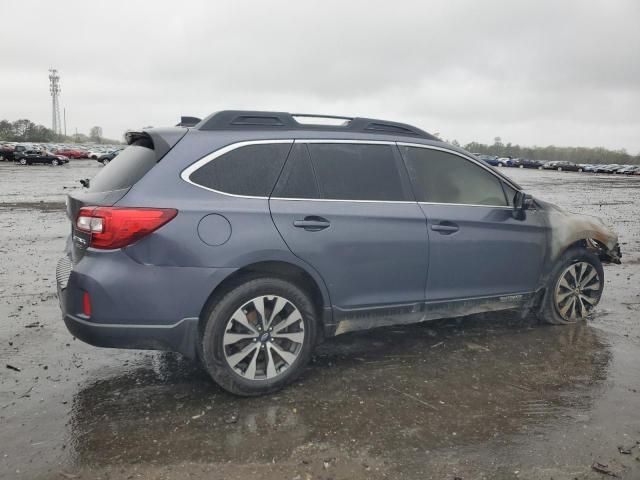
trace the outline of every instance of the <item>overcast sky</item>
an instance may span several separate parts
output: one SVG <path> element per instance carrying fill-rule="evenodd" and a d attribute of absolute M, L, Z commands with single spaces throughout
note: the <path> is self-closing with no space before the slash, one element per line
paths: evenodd
<path fill-rule="evenodd" d="M 524 145 L 565 145 L 602 146 L 640 153 L 640 0 L 488 1 L 277 1 L 66 1 L 0 0 L 0 119 L 26 118 L 51 127 L 51 109 L 47 69 L 53 66 L 61 72 L 62 104 L 67 113 L 67 132 L 88 132 L 93 125 L 102 126 L 106 137 L 120 138 L 125 129 L 176 124 L 182 114 L 202 117 L 216 110 L 248 108 L 376 117 L 411 123 L 449 140 L 493 142 L 494 137 Z"/>

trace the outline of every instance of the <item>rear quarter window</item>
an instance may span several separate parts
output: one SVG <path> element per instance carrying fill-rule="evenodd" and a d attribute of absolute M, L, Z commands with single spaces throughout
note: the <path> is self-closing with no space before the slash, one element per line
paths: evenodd
<path fill-rule="evenodd" d="M 191 182 L 206 188 L 229 194 L 247 196 L 267 197 L 271 194 L 291 147 L 291 143 L 281 143 L 247 145 L 234 149 L 215 158 L 193 172 L 188 178 Z"/>
<path fill-rule="evenodd" d="M 91 181 L 89 191 L 92 192 L 104 192 L 129 188 L 139 181 L 157 162 L 155 151 L 149 147 L 149 141 L 143 140 L 138 140 L 124 150 L 105 166 L 101 170 Z"/>

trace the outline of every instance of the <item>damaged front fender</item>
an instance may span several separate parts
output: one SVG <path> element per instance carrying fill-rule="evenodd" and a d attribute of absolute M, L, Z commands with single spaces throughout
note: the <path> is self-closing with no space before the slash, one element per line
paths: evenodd
<path fill-rule="evenodd" d="M 552 204 L 544 202 L 538 202 L 543 204 L 547 213 L 550 230 L 550 253 L 552 264 L 563 253 L 572 246 L 583 242 L 583 246 L 597 254 L 602 262 L 621 264 L 621 254 L 617 236 L 599 217 L 570 213 Z"/>

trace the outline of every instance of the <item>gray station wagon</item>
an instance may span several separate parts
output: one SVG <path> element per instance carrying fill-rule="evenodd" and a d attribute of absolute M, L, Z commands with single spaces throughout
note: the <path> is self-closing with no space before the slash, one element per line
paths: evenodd
<path fill-rule="evenodd" d="M 316 344 L 324 338 L 355 330 L 508 309 L 533 312 L 551 324 L 571 323 L 585 319 L 600 300 L 604 283 L 602 262 L 620 263 L 617 237 L 596 218 L 574 215 L 523 192 L 515 182 L 473 156 L 413 126 L 381 120 L 301 115 L 278 112 L 220 111 L 201 121 L 188 117 L 179 127 L 151 129 L 126 134 L 129 146 L 91 180 L 89 188 L 69 195 L 66 205 L 71 227 L 66 253 L 57 266 L 58 293 L 68 331 L 85 342 L 102 347 L 173 350 L 200 361 L 214 380 L 226 390 L 243 396 L 270 393 L 293 381 L 304 369 Z"/>

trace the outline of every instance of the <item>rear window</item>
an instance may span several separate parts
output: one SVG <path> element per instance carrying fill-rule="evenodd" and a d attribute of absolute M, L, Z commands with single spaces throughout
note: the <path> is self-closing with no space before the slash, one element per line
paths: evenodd
<path fill-rule="evenodd" d="M 291 143 L 274 143 L 272 144 L 259 144 L 243 146 L 230 151 L 208 162 L 190 175 L 190 181 L 207 188 L 222 192 L 236 195 L 266 197 L 270 195 L 279 176 L 291 146 Z"/>
<path fill-rule="evenodd" d="M 149 140 L 142 139 L 135 142 L 125 149 L 104 167 L 101 170 L 91 181 L 89 191 L 94 192 L 104 192 L 129 188 L 141 179 L 157 162 L 155 153 L 153 149 L 149 148 Z"/>

